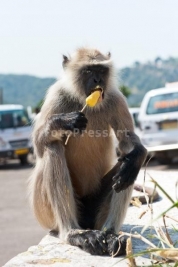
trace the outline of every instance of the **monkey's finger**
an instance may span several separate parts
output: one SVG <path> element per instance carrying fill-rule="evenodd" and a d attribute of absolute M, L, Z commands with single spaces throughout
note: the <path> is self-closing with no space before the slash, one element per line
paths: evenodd
<path fill-rule="evenodd" d="M 114 176 L 113 176 L 112 180 L 115 182 L 122 177 L 120 177 L 120 172 L 118 173 Z"/>
<path fill-rule="evenodd" d="M 108 253 L 111 255 L 119 256 L 120 255 L 125 255 L 126 253 L 126 242 L 127 238 L 124 236 L 120 238 L 119 236 L 112 236 L 114 237 L 109 237 L 108 241 L 107 239 L 108 245 Z M 118 251 L 118 249 L 120 245 L 120 249 Z"/>
<path fill-rule="evenodd" d="M 82 125 L 87 125 L 87 121 L 85 120 L 76 120 L 74 124 L 75 126 L 75 124 Z"/>
<path fill-rule="evenodd" d="M 74 128 L 75 126 L 80 127 L 84 127 L 82 126 L 86 127 L 87 126 L 87 122 L 85 121 L 76 121 L 74 124 Z"/>
<path fill-rule="evenodd" d="M 87 237 L 88 237 L 88 241 L 91 246 L 93 250 L 92 254 L 94 253 L 96 255 L 102 255 L 106 253 L 107 251 L 106 233 L 106 232 L 101 231 L 97 230 L 93 230 L 93 231 L 88 232 Z"/>
<path fill-rule="evenodd" d="M 79 111 L 78 113 L 80 116 L 81 117 L 85 117 L 85 114 L 83 112 Z"/>
<path fill-rule="evenodd" d="M 74 124 L 74 128 L 81 130 L 85 130 L 87 126 L 88 125 L 84 122 L 85 123 L 81 122 L 78 122 Z"/>
<path fill-rule="evenodd" d="M 120 181 L 118 182 L 117 182 L 111 187 L 117 192 L 119 190 L 120 186 Z"/>
<path fill-rule="evenodd" d="M 122 191 L 127 189 L 131 184 L 127 182 L 119 183 L 116 182 L 113 186 L 112 188 L 117 192 L 115 193 L 118 193 Z"/>
<path fill-rule="evenodd" d="M 83 122 L 87 123 L 88 121 L 86 117 L 77 117 L 76 121 L 79 122 Z"/>
<path fill-rule="evenodd" d="M 73 114 L 73 118 L 77 119 L 81 118 L 79 119 L 83 118 L 86 118 L 84 113 L 82 112 L 78 111 Z"/>
<path fill-rule="evenodd" d="M 103 236 L 99 236 L 97 239 L 98 242 L 101 248 L 102 252 L 103 253 L 107 252 L 107 245 L 106 238 Z"/>
<path fill-rule="evenodd" d="M 116 182 L 112 187 L 117 193 L 121 192 L 121 191 L 126 189 L 127 187 L 127 183 L 122 183 L 120 180 Z"/>
<path fill-rule="evenodd" d="M 113 238 L 111 238 L 108 242 L 108 252 L 110 256 L 111 254 L 111 256 L 115 254 L 117 251 L 119 247 L 119 242 L 117 238 L 115 237 Z"/>
<path fill-rule="evenodd" d="M 102 255 L 102 251 L 99 245 L 97 244 L 95 239 L 92 240 L 91 238 L 90 243 L 90 253 L 93 255 Z"/>

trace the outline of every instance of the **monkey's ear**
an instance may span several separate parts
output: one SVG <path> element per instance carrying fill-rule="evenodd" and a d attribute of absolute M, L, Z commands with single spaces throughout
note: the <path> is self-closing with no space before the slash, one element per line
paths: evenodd
<path fill-rule="evenodd" d="M 66 67 L 69 61 L 68 57 L 64 55 L 63 56 L 63 63 L 62 64 L 64 69 Z"/>
<path fill-rule="evenodd" d="M 110 59 L 111 55 L 111 53 L 109 51 L 107 54 L 108 59 Z"/>

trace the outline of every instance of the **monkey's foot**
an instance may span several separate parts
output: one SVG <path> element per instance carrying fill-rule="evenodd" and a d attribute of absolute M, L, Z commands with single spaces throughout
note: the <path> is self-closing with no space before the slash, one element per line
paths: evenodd
<path fill-rule="evenodd" d="M 102 255 L 107 254 L 108 250 L 108 248 L 106 240 L 106 232 L 101 231 L 97 230 L 71 230 L 68 235 L 68 236 L 67 240 L 70 245 L 75 246 L 76 246 L 93 255 Z"/>
<path fill-rule="evenodd" d="M 93 255 L 104 255 L 108 254 L 112 256 L 116 256 L 125 255 L 126 253 L 126 244 L 127 238 L 123 236 L 121 238 L 117 235 L 111 231 L 88 230 L 71 230 L 68 235 L 67 239 L 69 244 L 73 246 L 76 246 Z"/>
<path fill-rule="evenodd" d="M 127 254 L 126 253 L 126 244 L 127 238 L 124 236 L 120 237 L 114 233 L 111 233 L 111 232 L 107 234 L 108 233 L 106 232 L 107 235 L 106 238 L 107 243 L 108 247 L 108 251 L 109 255 L 114 256 L 118 256 Z"/>

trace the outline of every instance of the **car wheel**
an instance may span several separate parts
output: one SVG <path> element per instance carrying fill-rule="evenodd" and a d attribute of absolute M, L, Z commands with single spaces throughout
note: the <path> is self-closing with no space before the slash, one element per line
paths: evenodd
<path fill-rule="evenodd" d="M 172 159 L 168 157 L 158 157 L 157 160 L 160 164 L 165 165 L 171 164 L 172 163 Z"/>
<path fill-rule="evenodd" d="M 23 155 L 19 156 L 19 158 L 21 165 L 25 165 L 28 164 L 27 154 L 25 155 Z"/>

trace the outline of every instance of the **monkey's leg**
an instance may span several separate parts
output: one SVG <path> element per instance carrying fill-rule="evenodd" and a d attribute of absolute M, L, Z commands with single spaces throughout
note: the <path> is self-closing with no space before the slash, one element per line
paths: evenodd
<path fill-rule="evenodd" d="M 94 193 L 86 196 L 80 199 L 81 204 L 80 213 L 80 218 L 79 222 L 80 226 L 84 229 L 91 229 L 89 230 L 75 230 L 70 232 L 68 238 L 68 242 L 72 245 L 77 246 L 90 253 L 96 255 L 110 254 L 111 255 L 115 254 L 118 251 L 118 255 L 125 254 L 126 242 L 126 238 L 122 237 L 120 240 L 118 235 L 120 227 L 123 221 L 129 204 L 132 191 L 132 187 L 118 194 L 112 188 L 113 183 L 112 178 L 118 170 L 120 164 L 118 163 L 101 181 L 100 189 Z M 119 252 L 118 250 L 120 242 L 120 247 Z"/>
<path fill-rule="evenodd" d="M 103 207 L 101 206 L 100 212 L 99 212 L 96 223 L 101 223 L 102 221 L 102 216 L 104 220 L 104 218 L 103 213 L 106 217 L 106 213 L 107 215 L 106 219 L 103 224 L 101 229 L 107 232 L 107 238 L 106 238 L 108 246 L 108 253 L 111 255 L 115 254 L 120 255 L 125 254 L 126 244 L 126 239 L 128 238 L 122 237 L 120 240 L 119 235 L 120 228 L 125 218 L 131 198 L 132 193 L 133 189 L 133 185 L 131 185 L 125 190 L 119 193 L 117 193 L 113 191 L 111 196 L 110 205 L 108 209 L 108 215 L 104 207 L 105 206 L 105 202 L 103 202 Z M 120 245 L 120 250 L 119 248 Z"/>
<path fill-rule="evenodd" d="M 94 226 L 98 209 L 99 208 L 100 198 L 100 190 L 99 190 L 93 194 L 88 195 L 79 199 L 80 203 L 80 209 L 79 224 L 82 229 L 88 229 L 86 230 L 72 230 L 69 232 L 68 239 L 68 243 L 74 246 L 77 246 L 87 252 L 93 255 L 102 255 L 107 253 L 106 233 L 102 231 L 98 230 L 90 230 L 95 228 L 94 227 Z"/>
<path fill-rule="evenodd" d="M 70 230 L 73 229 L 79 229 L 78 220 L 78 213 L 75 195 L 72 184 L 65 157 L 65 149 L 61 143 L 57 141 L 48 145 L 44 154 L 43 159 L 39 159 L 35 170 L 31 178 L 33 180 L 31 184 L 31 202 L 34 209 L 36 215 L 39 221 L 43 226 L 53 230 L 59 231 L 60 237 L 65 241 Z M 38 169 L 39 162 L 40 164 Z"/>
<path fill-rule="evenodd" d="M 92 194 L 83 197 L 79 199 L 80 203 L 80 210 L 79 225 L 80 225 L 82 229 L 89 229 L 89 230 L 71 230 L 68 236 L 68 241 L 71 245 L 76 246 L 77 246 L 87 252 L 94 255 L 100 255 L 107 254 L 108 252 L 107 244 L 106 239 L 106 233 L 105 231 L 101 231 L 101 229 L 95 230 L 90 230 L 94 228 L 97 214 L 104 195 L 105 195 L 105 190 L 109 188 L 106 183 L 104 184 L 103 182 L 103 187 L 101 184 L 101 186 L 97 191 Z M 111 187 L 111 182 L 109 182 L 110 184 L 110 189 Z M 112 179 L 109 180 L 112 181 Z"/>
<path fill-rule="evenodd" d="M 131 198 L 133 189 L 133 185 L 130 186 L 125 190 L 117 194 L 112 188 L 113 181 L 111 176 L 118 171 L 119 163 L 102 179 L 101 191 L 99 197 L 100 201 L 99 206 L 99 211 L 96 217 L 95 229 L 100 229 L 106 233 L 107 251 L 110 255 L 118 254 L 116 255 L 121 255 L 125 254 L 126 244 L 126 238 L 124 237 L 119 238 L 119 234 L 120 228 L 124 220 Z"/>

